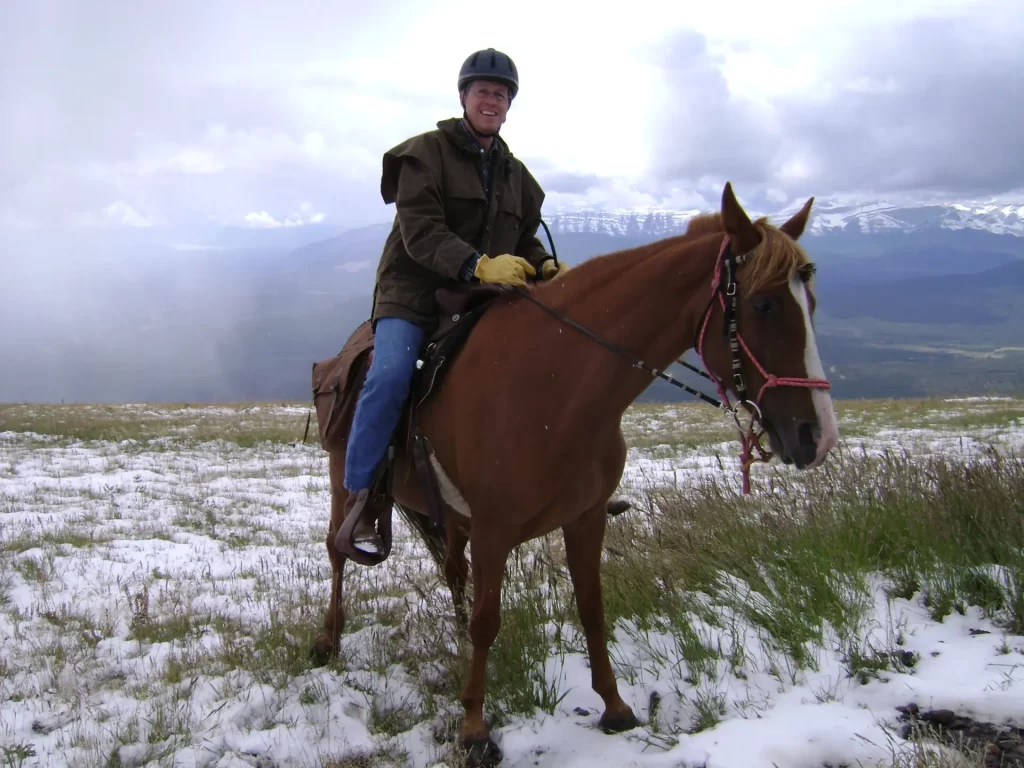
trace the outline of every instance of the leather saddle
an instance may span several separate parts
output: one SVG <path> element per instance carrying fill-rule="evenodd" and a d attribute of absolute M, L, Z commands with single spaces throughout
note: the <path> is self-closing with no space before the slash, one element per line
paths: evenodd
<path fill-rule="evenodd" d="M 428 505 L 429 519 L 436 532 L 443 531 L 445 524 L 444 507 L 435 473 L 429 459 L 430 445 L 416 425 L 416 412 L 440 387 L 452 363 L 478 321 L 497 298 L 507 293 L 507 287 L 484 284 L 471 284 L 438 290 L 434 295 L 440 316 L 422 351 L 407 400 L 385 458 L 378 467 L 370 492 L 371 502 L 367 504 L 365 514 L 374 514 L 384 545 L 384 551 L 376 556 L 354 551 L 350 540 L 344 554 L 364 564 L 378 564 L 388 558 L 391 548 L 391 531 L 390 518 L 392 511 L 391 480 L 397 443 L 400 438 L 411 455 Z M 356 404 L 372 359 L 374 338 L 372 322 L 367 320 L 355 329 L 336 356 L 314 363 L 312 367 L 312 392 L 321 446 L 328 451 L 341 451 L 345 447 Z M 307 439 L 312 415 L 311 410 L 302 442 Z"/>

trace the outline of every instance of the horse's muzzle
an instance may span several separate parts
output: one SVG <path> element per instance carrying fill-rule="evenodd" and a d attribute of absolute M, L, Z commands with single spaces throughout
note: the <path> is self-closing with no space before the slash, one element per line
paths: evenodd
<path fill-rule="evenodd" d="M 772 451 L 787 465 L 791 465 L 802 470 L 819 466 L 835 444 L 835 432 L 829 430 L 827 422 L 824 427 L 816 421 L 803 420 L 792 423 L 780 430 L 773 422 L 766 418 L 764 424 Z"/>

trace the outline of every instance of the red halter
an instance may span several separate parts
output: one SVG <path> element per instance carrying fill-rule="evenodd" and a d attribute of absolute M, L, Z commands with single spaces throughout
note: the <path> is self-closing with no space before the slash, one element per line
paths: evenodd
<path fill-rule="evenodd" d="M 736 269 L 750 257 L 749 253 L 737 257 L 730 248 L 730 238 L 725 236 L 716 263 L 712 281 L 712 298 L 704 314 L 695 348 L 709 376 L 716 385 L 719 396 L 732 414 L 738 430 L 741 444 L 741 463 L 744 495 L 750 493 L 749 470 L 754 461 L 769 462 L 773 454 L 760 444 L 765 432 L 762 422 L 760 403 L 765 390 L 772 387 L 787 386 L 829 390 L 832 386 L 828 380 L 796 377 L 778 377 L 767 372 L 748 347 L 737 329 L 737 314 L 738 290 L 736 279 Z M 736 408 L 730 404 L 727 391 L 723 381 L 711 371 L 703 355 L 703 342 L 710 319 L 712 306 L 716 295 L 725 315 L 726 329 L 729 338 L 732 356 L 733 379 L 739 400 L 737 404 L 742 403 L 752 409 L 750 422 L 746 428 L 740 425 Z M 746 387 L 741 371 L 740 348 L 744 352 L 765 380 L 755 399 L 751 401 L 746 396 Z M 722 268 L 726 270 L 726 281 L 723 285 Z M 753 458 L 753 448 L 758 450 L 759 458 Z M 725 300 L 727 295 L 730 300 L 728 307 Z M 755 420 L 759 430 L 754 430 Z"/>

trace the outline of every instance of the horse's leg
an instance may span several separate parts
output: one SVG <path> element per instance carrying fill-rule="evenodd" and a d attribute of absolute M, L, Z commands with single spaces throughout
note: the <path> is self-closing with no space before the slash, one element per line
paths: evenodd
<path fill-rule="evenodd" d="M 345 622 L 343 599 L 343 586 L 344 566 L 347 558 L 336 550 L 334 543 L 335 536 L 344 519 L 344 509 L 347 498 L 347 493 L 335 475 L 343 471 L 344 454 L 338 455 L 332 453 L 329 459 L 331 482 L 331 515 L 329 529 L 326 538 L 326 546 L 332 570 L 331 592 L 322 630 L 314 642 L 310 653 L 318 664 L 325 664 L 338 653 L 340 638 Z"/>
<path fill-rule="evenodd" d="M 469 628 L 472 650 L 470 670 L 461 697 L 464 713 L 461 731 L 462 744 L 468 753 L 467 763 L 472 766 L 497 765 L 501 759 L 500 749 L 491 740 L 483 716 L 486 665 L 489 651 L 500 629 L 501 592 L 504 572 L 509 550 L 491 535 L 483 534 L 473 539 L 472 571 L 474 580 L 473 607 Z"/>
<path fill-rule="evenodd" d="M 632 504 L 629 500 L 619 497 L 612 497 L 607 504 L 606 511 L 609 516 L 617 516 L 627 511 L 632 508 Z M 628 450 L 624 435 L 620 424 L 616 431 L 614 442 L 615 452 L 621 455 L 621 460 L 624 460 Z M 618 474 L 621 478 L 621 467 Z"/>
<path fill-rule="evenodd" d="M 452 597 L 457 624 L 463 632 L 468 631 L 468 618 L 466 608 L 465 591 L 468 574 L 468 564 L 465 554 L 468 538 L 466 531 L 455 520 L 448 525 L 448 533 L 444 571 L 445 578 Z"/>
<path fill-rule="evenodd" d="M 610 661 L 604 627 L 604 612 L 600 570 L 601 557 L 606 520 L 606 503 L 589 511 L 563 528 L 567 562 L 573 584 L 579 617 L 585 633 L 592 675 L 592 687 L 604 701 L 605 709 L 599 724 L 608 731 L 617 732 L 633 728 L 639 723 L 630 707 L 621 699 Z"/>

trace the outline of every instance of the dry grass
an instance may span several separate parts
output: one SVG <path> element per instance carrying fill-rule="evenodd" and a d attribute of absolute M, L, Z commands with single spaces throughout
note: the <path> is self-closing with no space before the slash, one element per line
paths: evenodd
<path fill-rule="evenodd" d="M 46 706 L 57 720 L 41 718 L 33 739 L 0 737 L 5 765 L 40 765 L 33 756 L 75 754 L 78 766 L 126 766 L 181 757 L 205 742 L 221 708 L 248 711 L 244 728 L 231 719 L 217 727 L 234 733 L 303 731 L 310 763 L 331 768 L 405 765 L 408 734 L 429 723 L 434 760 L 449 760 L 468 647 L 456 636 L 448 593 L 422 549 L 399 529 L 394 555 L 384 568 L 347 571 L 349 620 L 340 657 L 326 669 L 314 668 L 306 652 L 320 625 L 328 581 L 323 539 L 327 510 L 323 457 L 316 445 L 299 446 L 308 406 L 181 406 L 0 406 L 0 433 L 11 432 L 0 453 L 0 619 L 16 633 L 0 655 L 0 706 Z M 878 637 L 867 627 L 880 584 L 895 601 L 920 595 L 936 620 L 976 607 L 1010 633 L 1024 633 L 1024 469 L 1006 436 L 1024 415 L 1020 401 L 839 403 L 843 434 L 871 435 L 901 429 L 902 452 L 875 442 L 847 444 L 827 469 L 803 476 L 776 466 L 755 469 L 755 497 L 741 498 L 724 475 L 693 471 L 681 482 L 629 480 L 639 508 L 609 522 L 604 580 L 616 668 L 626 687 L 657 679 L 667 692 L 644 737 L 669 746 L 737 715 L 756 717 L 764 702 L 736 700 L 725 688 L 760 674 L 784 689 L 838 653 L 845 677 L 863 684 L 913 669 L 916 659 L 903 651 L 898 631 Z M 558 710 L 572 687 L 560 670 L 584 649 L 558 535 L 522 547 L 509 564 L 501 635 L 490 660 L 487 709 L 496 726 Z M 633 459 L 685 464 L 690 458 L 732 451 L 727 421 L 707 406 L 679 405 L 632 408 L 623 424 Z M 960 765 L 922 742 L 891 742 L 893 767 Z M 332 742 L 324 711 L 360 723 L 375 740 L 373 748 L 343 748 Z M 962 437 L 975 446 L 1000 438 L 999 448 L 966 458 L 922 453 L 938 444 L 955 446 Z M 818 693 L 823 701 L 838 695 L 838 686 Z"/>

